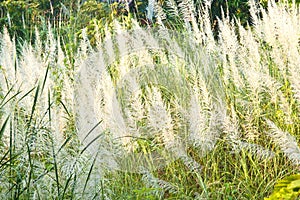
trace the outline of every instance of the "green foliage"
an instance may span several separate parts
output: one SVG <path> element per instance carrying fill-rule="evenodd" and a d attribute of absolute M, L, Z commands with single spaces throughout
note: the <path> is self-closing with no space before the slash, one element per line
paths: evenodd
<path fill-rule="evenodd" d="M 115 16 L 118 16 L 124 13 L 124 9 L 116 6 L 117 4 L 110 5 L 106 3 L 102 3 L 95 0 L 86 1 L 84 4 L 80 4 L 80 1 L 57 1 L 41 0 L 43 1 L 35 0 L 31 1 L 23 0 L 6 0 L 0 3 L 1 16 L 0 17 L 0 27 L 7 26 L 11 35 L 15 35 L 19 40 L 22 39 L 28 41 L 33 40 L 35 27 L 36 27 L 41 31 L 43 27 L 48 25 L 48 21 L 53 26 L 57 28 L 62 28 L 62 34 L 66 29 L 66 32 L 72 31 L 74 33 L 78 32 L 83 28 L 89 25 L 94 19 L 100 21 L 104 24 L 112 20 Z"/>
<path fill-rule="evenodd" d="M 0 25 L 1 27 L 5 26 L 9 28 L 11 35 L 15 34 L 18 37 L 22 38 L 26 40 L 30 40 L 33 34 L 35 26 L 41 26 L 44 21 L 51 20 L 58 16 L 62 4 L 58 1 L 40 0 L 34 0 L 30 1 L 26 0 L 5 0 L 0 3 L 0 8 L 2 12 L 2 15 L 0 19 Z"/>
<path fill-rule="evenodd" d="M 220 0 L 214 0 L 211 7 L 211 17 L 214 19 L 218 18 L 222 18 L 222 9 L 225 15 L 229 14 L 231 18 L 236 17 L 242 21 L 240 22 L 244 25 L 250 21 L 250 16 L 249 9 L 248 0 L 230 0 L 226 1 Z"/>
<path fill-rule="evenodd" d="M 284 179 L 278 181 L 274 188 L 274 190 L 272 194 L 267 198 L 264 199 L 267 200 L 295 200 L 299 198 L 300 196 L 300 174 L 296 174 L 284 178 Z"/>
<path fill-rule="evenodd" d="M 118 43 L 114 43 L 114 52 L 107 52 L 106 45 L 101 39 L 114 30 L 113 21 L 117 19 L 123 28 L 131 29 L 132 17 L 136 16 L 141 23 L 145 16 L 146 1 L 137 1 L 137 13 L 128 13 L 124 5 L 115 3 L 110 5 L 93 0 L 89 0 L 82 4 L 77 1 L 53 1 L 52 7 L 47 0 L 20 1 L 4 0 L 0 4 L 9 15 L 4 14 L 1 19 L 12 35 L 16 35 L 19 41 L 22 36 L 26 43 L 19 49 L 15 61 L 8 63 L 15 51 L 7 51 L 10 43 L 1 36 L 0 79 L 0 180 L 0 194 L 3 198 L 18 199 L 45 198 L 58 199 L 111 199 L 263 199 L 272 189 L 274 181 L 286 174 L 299 173 L 299 169 L 292 164 L 293 160 L 278 149 L 285 145 L 292 145 L 282 150 L 295 151 L 293 144 L 298 147 L 299 135 L 299 96 L 300 86 L 295 85 L 298 81 L 299 71 L 289 71 L 298 67 L 298 57 L 290 57 L 297 42 L 282 44 L 287 38 L 279 40 L 283 35 L 271 35 L 257 34 L 264 31 L 258 27 L 256 34 L 242 27 L 236 27 L 225 20 L 221 21 L 228 29 L 220 33 L 221 41 L 210 41 L 213 48 L 208 50 L 192 40 L 181 40 L 180 36 L 170 38 L 167 49 L 157 54 L 153 49 L 128 57 L 121 55 L 122 59 L 107 67 L 115 85 L 121 77 L 121 67 L 128 65 L 131 69 L 150 64 L 157 66 L 152 70 L 147 71 L 147 78 L 158 78 L 163 102 L 174 124 L 168 131 L 180 134 L 187 134 L 189 126 L 183 123 L 190 116 L 180 112 L 188 106 L 191 93 L 186 86 L 190 84 L 199 89 L 199 104 L 203 109 L 203 115 L 213 111 L 218 105 L 210 105 L 201 98 L 206 98 L 220 101 L 222 108 L 217 111 L 224 112 L 225 118 L 220 129 L 214 130 L 213 123 L 217 124 L 219 119 L 208 121 L 212 116 L 202 118 L 197 122 L 207 124 L 200 132 L 212 134 L 217 132 L 221 134 L 213 148 L 205 155 L 200 154 L 201 146 L 185 146 L 184 149 L 191 160 L 177 159 L 160 168 L 143 174 L 120 171 L 103 172 L 100 177 L 95 167 L 99 166 L 91 155 L 82 154 L 86 149 L 79 140 L 76 121 L 79 117 L 73 109 L 73 90 L 77 85 L 72 85 L 80 63 L 90 63 L 86 59 L 93 50 L 90 45 L 94 46 L 101 41 L 103 45 L 102 51 L 111 55 L 118 52 Z M 231 17 L 237 16 L 244 25 L 249 21 L 248 4 L 241 0 L 214 0 L 212 5 L 211 18 L 222 17 L 221 6 L 230 13 Z M 300 192 L 300 175 L 293 175 L 278 182 L 272 195 L 268 199 L 296 199 Z M 135 153 L 162 151 L 165 147 L 154 136 L 149 139 L 137 138 Z M 163 22 L 170 28 L 178 29 L 184 33 L 188 32 L 181 16 L 174 16 L 166 6 L 167 19 Z M 123 40 L 130 45 L 137 40 L 144 43 L 153 38 L 151 34 L 147 35 L 148 28 L 143 34 Z M 146 110 L 145 115 L 136 124 L 138 131 L 151 132 L 147 126 L 148 114 Z M 36 36 L 32 33 L 36 25 L 41 35 L 42 47 L 29 46 Z M 169 65 L 180 70 L 183 81 L 172 74 L 162 72 Z M 177 46 L 185 52 L 186 63 L 171 54 Z M 142 86 L 141 102 L 146 104 L 150 96 L 145 88 L 150 82 Z M 47 70 L 40 75 L 40 84 L 35 84 L 34 72 L 46 66 Z M 128 97 L 122 95 L 121 91 L 117 93 L 125 108 Z M 102 61 L 91 62 L 91 69 L 96 68 Z M 194 162 L 201 164 L 201 170 L 193 166 Z M 266 118 L 274 121 L 274 126 L 267 123 Z M 103 132 L 106 137 L 114 129 Z M 48 88 L 44 85 L 49 83 L 55 84 Z M 55 22 L 57 15 L 63 17 Z M 123 159 L 132 162 L 129 156 Z M 92 181 L 96 186 L 88 186 Z M 18 67 L 21 72 L 12 70 Z M 166 7 L 165 1 L 159 1 Z M 290 25 L 287 31 L 294 28 Z M 189 36 L 194 37 L 192 30 Z M 5 86 L 12 87 L 7 91 Z M 133 161 L 130 165 L 138 165 Z M 196 4 L 197 10 L 201 4 Z M 55 138 L 61 136 L 61 141 Z M 149 26 L 156 26 L 155 22 Z M 81 103 L 88 104 L 88 100 Z"/>

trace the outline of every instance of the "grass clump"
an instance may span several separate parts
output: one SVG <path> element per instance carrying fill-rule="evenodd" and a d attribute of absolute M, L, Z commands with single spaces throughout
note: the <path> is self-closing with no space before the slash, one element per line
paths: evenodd
<path fill-rule="evenodd" d="M 179 4 L 186 10 L 181 30 L 176 32 L 168 29 L 161 22 L 164 13 L 157 12 L 157 23 L 156 27 L 141 28 L 135 20 L 130 21 L 131 28 L 114 20 L 107 28 L 101 28 L 104 36 L 92 38 L 97 47 L 93 48 L 84 29 L 82 31 L 82 40 L 78 45 L 78 49 L 70 54 L 66 50 L 61 36 L 49 27 L 46 40 L 40 41 L 36 30 L 35 44 L 25 43 L 17 50 L 14 38 L 10 38 L 5 28 L 1 36 L 0 65 L 0 182 L 0 197 L 12 199 L 81 199 L 262 199 L 270 194 L 276 181 L 287 175 L 298 173 L 300 156 L 299 141 L 299 64 L 299 16 L 296 5 L 270 2 L 267 10 L 250 1 L 253 26 L 244 27 L 237 21 L 225 16 L 218 21 L 219 30 L 217 40 L 211 28 L 208 5 L 200 10 L 201 17 L 197 18 L 189 4 Z"/>

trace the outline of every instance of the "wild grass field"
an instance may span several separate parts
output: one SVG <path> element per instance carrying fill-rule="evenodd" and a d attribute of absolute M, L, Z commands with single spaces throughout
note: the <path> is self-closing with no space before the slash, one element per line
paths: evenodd
<path fill-rule="evenodd" d="M 169 8 L 185 22 L 180 30 L 172 30 L 164 26 L 165 14 L 156 4 L 156 26 L 141 27 L 133 18 L 126 24 L 116 20 L 102 29 L 95 28 L 92 44 L 86 28 L 81 31 L 81 40 L 75 51 L 70 52 L 58 28 L 50 25 L 46 28 L 46 34 L 42 36 L 37 28 L 31 41 L 21 41 L 9 34 L 7 28 L 3 28 L 0 38 L 0 199 L 263 199 L 271 194 L 277 181 L 290 175 L 299 173 L 300 157 L 299 139 L 300 84 L 300 57 L 299 53 L 300 21 L 299 8 L 295 3 L 269 1 L 268 7 L 264 8 L 254 1 L 250 1 L 251 24 L 243 27 L 239 20 L 230 18 L 225 14 L 218 21 L 218 32 L 212 29 L 209 3 L 196 10 L 191 0 L 175 7 L 170 0 Z M 299 186 L 287 188 L 288 199 L 297 199 Z"/>

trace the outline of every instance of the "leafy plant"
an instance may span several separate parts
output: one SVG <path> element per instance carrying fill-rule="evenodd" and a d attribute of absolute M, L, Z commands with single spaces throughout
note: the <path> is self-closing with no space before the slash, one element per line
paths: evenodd
<path fill-rule="evenodd" d="M 298 174 L 294 174 L 296 175 L 291 175 L 284 178 L 285 179 L 280 180 L 275 184 L 273 193 L 267 198 L 264 199 L 267 200 L 295 200 L 299 198 L 300 196 L 300 175 Z"/>

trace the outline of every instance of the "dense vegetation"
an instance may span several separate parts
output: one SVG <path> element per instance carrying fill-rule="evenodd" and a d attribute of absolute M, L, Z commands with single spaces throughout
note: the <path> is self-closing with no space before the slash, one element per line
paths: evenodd
<path fill-rule="evenodd" d="M 300 117 L 299 49 L 300 23 L 299 9 L 295 1 L 254 1 L 234 0 L 222 1 L 162 0 L 153 5 L 138 0 L 129 6 L 125 3 L 109 3 L 92 0 L 81 1 L 17 0 L 5 0 L 0 3 L 1 13 L 0 60 L 0 197 L 6 199 L 262 199 L 268 196 L 272 199 L 297 199 L 300 193 L 299 174 L 300 152 L 299 143 Z M 154 16 L 149 13 L 153 7 Z"/>
<path fill-rule="evenodd" d="M 55 24 L 62 23 L 70 28 L 74 28 L 78 31 L 87 26 L 94 20 L 101 21 L 104 23 L 111 20 L 111 18 L 117 18 L 128 14 L 125 4 L 116 2 L 110 4 L 104 1 L 90 0 L 86 1 L 74 0 L 51 1 L 47 0 L 5 0 L 0 3 L 1 14 L 0 23 L 1 27 L 4 25 L 8 27 L 11 34 L 13 33 L 22 38 L 28 40 L 33 36 L 34 27 L 42 28 L 48 22 Z M 231 16 L 236 16 L 241 20 L 244 25 L 249 21 L 250 17 L 249 8 L 247 0 L 231 0 L 227 1 L 219 0 L 214 0 L 211 5 L 210 16 L 212 20 L 222 16 L 221 8 L 223 8 L 224 12 L 229 12 Z M 141 23 L 147 23 L 147 17 L 146 19 L 148 2 L 147 1 L 135 0 L 135 4 L 131 5 L 130 10 L 131 16 L 135 15 Z M 169 1 L 160 0 L 159 2 L 167 16 L 166 22 L 173 26 L 179 19 L 174 10 L 169 2 L 173 2 L 176 7 L 182 2 L 177 0 Z M 194 0 L 196 10 L 205 3 L 200 0 Z"/>

